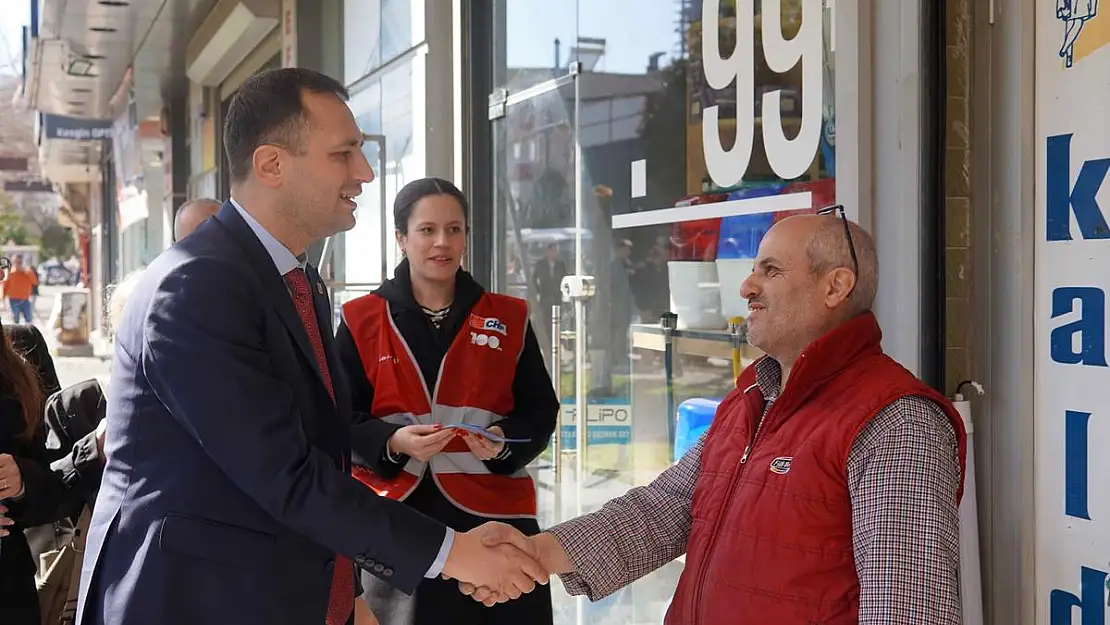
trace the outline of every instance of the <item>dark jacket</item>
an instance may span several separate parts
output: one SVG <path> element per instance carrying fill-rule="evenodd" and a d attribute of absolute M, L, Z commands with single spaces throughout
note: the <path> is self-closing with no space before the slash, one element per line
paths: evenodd
<path fill-rule="evenodd" d="M 529 323 L 513 382 L 514 409 L 502 419 L 492 424 L 501 427 L 507 438 L 528 439 L 529 442 L 509 443 L 509 454 L 506 458 L 484 461 L 490 471 L 499 474 L 512 474 L 523 468 L 538 456 L 547 446 L 555 426 L 559 405 L 534 332 Z M 435 388 L 441 362 L 455 337 L 463 326 L 472 308 L 486 290 L 461 268 L 456 277 L 455 297 L 449 314 L 439 329 L 434 327 L 413 297 L 407 258 L 397 267 L 394 278 L 385 282 L 375 293 L 389 302 L 394 323 L 412 351 L 430 390 Z M 352 391 L 352 407 L 356 414 L 352 435 L 352 456 L 354 462 L 370 468 L 383 477 L 396 477 L 407 460 L 406 456 L 398 464 L 384 459 L 387 441 L 400 426 L 369 417 L 374 391 L 365 373 L 356 344 L 346 324 L 341 322 L 336 337 L 338 353 Z"/>
<path fill-rule="evenodd" d="M 53 504 L 52 523 L 27 529 L 25 532 L 36 562 L 40 554 L 63 547 L 68 541 L 77 522 L 77 518 L 85 505 L 92 506 L 95 502 L 103 471 L 104 459 L 96 444 L 95 431 L 99 422 L 105 418 L 106 406 L 104 394 L 97 380 L 91 379 L 67 387 L 50 396 L 46 402 L 44 423 L 45 429 L 45 458 L 55 476 L 63 486 L 52 493 L 58 497 Z"/>
<path fill-rule="evenodd" d="M 96 445 L 95 430 L 106 414 L 106 400 L 102 389 L 97 379 L 89 379 L 67 387 L 49 397 L 45 409 L 46 443 L 46 455 L 52 469 L 62 480 L 66 488 L 67 496 L 59 504 L 59 518 L 77 516 L 85 504 L 92 506 L 95 502 L 104 466 L 104 459 Z"/>
<path fill-rule="evenodd" d="M 28 439 L 21 437 L 24 426 L 22 409 L 18 401 L 6 391 L 0 398 L 0 453 L 13 455 L 18 465 L 24 487 L 24 495 L 18 500 L 4 500 L 9 509 L 8 516 L 16 522 L 0 547 L 0 620 L 6 625 L 38 625 L 38 602 L 34 578 L 37 567 L 22 529 L 52 522 L 56 503 L 62 496 L 62 483 L 49 469 L 45 456 L 45 449 L 41 433 Z"/>
<path fill-rule="evenodd" d="M 316 353 L 321 348 L 329 371 L 338 369 L 331 331 L 332 309 L 319 275 L 311 265 L 306 270 L 312 300 L 303 312 L 319 326 L 320 343 L 315 347 L 286 284 L 262 242 L 232 204 L 226 202 L 216 216 L 156 258 L 144 271 L 127 301 L 118 330 L 108 402 L 107 461 L 93 514 L 82 569 L 77 621 L 85 625 L 192 625 L 200 623 L 262 623 L 270 625 L 321 623 L 326 615 L 334 568 L 351 563 L 410 593 L 431 566 L 444 541 L 447 528 L 412 509 L 374 494 L 341 469 L 349 455 L 350 396 L 341 376 L 326 376 Z"/>
<path fill-rule="evenodd" d="M 61 480 L 49 470 L 49 461 L 45 452 L 43 429 L 29 439 L 21 438 L 24 425 L 21 405 L 6 391 L 0 390 L 0 453 L 13 455 L 19 467 L 25 495 L 18 501 L 5 501 L 10 517 L 16 522 L 0 547 L 0 620 L 7 625 L 39 625 L 38 601 L 34 577 L 37 570 L 37 562 L 23 529 L 51 523 L 55 520 L 56 504 L 63 498 L 64 490 Z M 48 346 L 39 330 L 34 325 L 5 325 L 3 329 L 15 351 L 23 356 L 40 377 L 46 394 L 56 391 L 59 384 Z"/>

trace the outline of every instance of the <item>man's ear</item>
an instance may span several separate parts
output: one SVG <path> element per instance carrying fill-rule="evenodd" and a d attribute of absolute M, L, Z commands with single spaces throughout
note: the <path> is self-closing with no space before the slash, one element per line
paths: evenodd
<path fill-rule="evenodd" d="M 827 286 L 825 296 L 825 303 L 830 308 L 834 308 L 839 306 L 849 298 L 855 287 L 857 281 L 854 272 L 847 268 L 840 267 L 833 270 L 828 274 L 827 281 Z"/>
<path fill-rule="evenodd" d="M 257 148 L 253 154 L 252 161 L 252 167 L 255 178 L 268 187 L 276 187 L 281 185 L 285 172 L 284 161 L 285 151 L 275 145 L 262 145 Z"/>

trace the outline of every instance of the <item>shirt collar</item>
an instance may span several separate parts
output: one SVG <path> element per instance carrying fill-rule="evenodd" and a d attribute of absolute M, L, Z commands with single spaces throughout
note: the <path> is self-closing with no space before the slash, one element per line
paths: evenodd
<path fill-rule="evenodd" d="M 282 243 L 268 231 L 247 211 L 233 198 L 230 199 L 231 204 L 251 229 L 267 251 L 280 275 L 283 276 L 297 268 L 304 269 L 306 264 L 305 254 L 300 257 L 295 255 Z"/>
<path fill-rule="evenodd" d="M 756 370 L 756 381 L 759 387 L 761 393 L 766 401 L 772 401 L 776 400 L 781 392 L 782 380 L 782 372 L 780 364 L 775 359 L 768 357 L 759 359 L 755 364 Z"/>

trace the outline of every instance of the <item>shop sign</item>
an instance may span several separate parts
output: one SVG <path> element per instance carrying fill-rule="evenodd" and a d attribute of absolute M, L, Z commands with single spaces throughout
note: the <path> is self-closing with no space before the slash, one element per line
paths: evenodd
<path fill-rule="evenodd" d="M 631 406 L 626 398 L 614 399 L 590 399 L 587 408 L 586 438 L 588 446 L 605 445 L 627 445 L 631 444 L 632 425 Z M 568 451 L 576 450 L 577 411 L 573 398 L 563 400 L 561 416 L 562 449 Z"/>
<path fill-rule="evenodd" d="M 1036 0 L 1036 38 L 1036 127 L 1035 364 L 1035 529 L 1036 625 L 1104 625 L 1107 621 L 1107 582 L 1110 569 L 1110 491 L 1100 486 L 1110 471 L 1110 405 L 1106 392 L 1110 379 L 1107 357 L 1106 291 L 1110 288 L 1110 231 L 1107 211 L 1110 207 L 1110 123 L 1105 104 L 1110 98 L 1110 5 L 1099 12 L 1097 0 Z"/>
<path fill-rule="evenodd" d="M 45 139 L 64 139 L 81 141 L 100 140 L 107 140 L 112 138 L 112 120 L 88 119 L 49 114 L 42 114 L 42 131 Z"/>
<path fill-rule="evenodd" d="M 785 180 L 796 179 L 810 168 L 819 148 L 823 117 L 824 9 L 822 0 L 763 0 L 761 6 L 761 27 L 762 53 L 768 69 L 780 75 L 786 75 L 801 63 L 801 125 L 794 139 L 788 139 L 782 121 L 784 117 L 798 117 L 784 103 L 783 89 L 768 85 L 756 85 L 755 78 L 756 27 L 753 2 L 735 2 L 735 50 L 723 58 L 720 44 L 721 16 L 721 0 L 702 0 L 701 53 L 705 83 L 714 90 L 735 89 L 736 140 L 732 148 L 723 148 L 719 127 L 720 104 L 704 108 L 702 125 L 704 157 L 709 176 L 717 187 L 731 187 L 741 182 L 748 169 L 753 151 L 757 121 L 755 100 L 762 93 L 759 121 L 768 163 L 777 176 Z M 783 37 L 782 20 L 784 4 L 789 12 L 801 11 L 800 26 L 796 36 L 789 40 Z"/>

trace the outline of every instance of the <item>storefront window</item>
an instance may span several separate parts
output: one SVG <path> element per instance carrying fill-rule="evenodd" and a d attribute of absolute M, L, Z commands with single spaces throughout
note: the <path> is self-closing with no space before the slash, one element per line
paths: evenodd
<path fill-rule="evenodd" d="M 423 132 L 414 122 L 414 107 L 424 107 L 423 89 L 414 88 L 414 62 L 406 62 L 369 82 L 351 98 L 350 105 L 360 129 L 369 136 L 363 149 L 375 173 L 375 181 L 363 186 L 362 193 L 355 199 L 358 206 L 356 226 L 342 235 L 344 240 L 343 248 L 345 283 L 368 287 L 382 281 L 383 260 L 386 272 L 384 278 L 392 277 L 393 268 L 401 261 L 401 255 L 395 241 L 392 202 L 395 195 L 406 183 L 425 175 L 424 139 Z M 381 148 L 384 143 L 384 159 Z"/>
<path fill-rule="evenodd" d="M 548 451 L 535 468 L 541 484 L 541 523 L 546 526 L 595 508 L 633 486 L 649 482 L 691 446 L 711 422 L 716 403 L 734 388 L 736 373 L 759 355 L 730 332 L 730 321 L 741 330 L 747 307 L 739 292 L 764 232 L 785 216 L 835 203 L 835 114 L 832 11 L 822 0 L 702 1 L 647 0 L 557 1 L 542 13 L 532 10 L 531 0 L 494 1 L 493 185 L 495 238 L 493 287 L 531 300 L 534 326 L 545 347 L 551 347 L 553 308 L 558 307 L 560 356 L 550 358 L 563 401 L 562 484 L 554 479 L 555 451 Z M 684 564 L 679 560 L 612 597 L 583 607 L 585 623 L 659 622 Z M 564 302 L 558 287 L 564 275 L 593 276 L 597 291 L 582 303 Z M 574 415 L 584 407 L 587 417 L 582 475 L 573 475 L 578 437 Z M 555 590 L 557 623 L 577 623 L 575 602 Z M 677 331 L 667 367 L 665 336 L 659 322 L 662 313 L 677 314 Z M 582 63 L 579 75 L 565 70 L 570 60 Z"/>
<path fill-rule="evenodd" d="M 423 27 L 423 3 L 410 0 L 358 0 L 344 3 L 345 66 L 344 73 L 347 82 L 352 83 L 367 75 L 407 50 L 424 38 Z"/>

